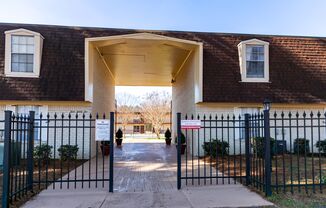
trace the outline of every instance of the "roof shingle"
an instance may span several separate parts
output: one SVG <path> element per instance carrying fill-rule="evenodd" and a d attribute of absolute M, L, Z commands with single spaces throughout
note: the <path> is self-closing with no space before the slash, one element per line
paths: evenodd
<path fill-rule="evenodd" d="M 9 24 L 1 23 L 0 28 L 0 63 L 0 100 L 38 100 L 61 101 L 84 101 L 84 39 L 90 37 L 96 37 L 127 34 L 141 32 L 148 32 L 177 38 L 203 42 L 204 47 L 203 56 L 203 101 L 208 102 L 252 102 L 256 103 L 268 98 L 275 103 L 313 103 L 326 102 L 326 38 L 259 35 L 229 34 L 194 32 L 156 31 L 91 28 L 52 26 L 43 25 Z M 23 28 L 41 33 L 45 38 L 44 42 L 40 78 L 10 78 L 4 76 L 4 59 L 5 31 L 19 28 Z M 270 55 L 269 59 L 270 83 L 245 83 L 241 82 L 237 44 L 241 41 L 256 38 L 270 43 Z"/>

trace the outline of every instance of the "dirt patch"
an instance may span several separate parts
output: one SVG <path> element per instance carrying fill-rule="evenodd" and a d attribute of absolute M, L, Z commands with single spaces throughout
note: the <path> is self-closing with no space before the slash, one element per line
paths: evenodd
<path fill-rule="evenodd" d="M 281 207 L 326 207 L 326 190 L 325 186 L 326 182 L 326 156 L 317 157 L 312 155 L 306 157 L 292 154 L 285 154 L 283 155 L 274 156 L 272 162 L 272 185 L 278 185 L 278 188 L 273 188 L 273 195 L 267 199 Z M 202 158 L 208 165 L 211 164 L 214 168 L 219 170 L 223 174 L 228 175 L 232 177 L 237 176 L 245 176 L 246 167 L 245 156 L 233 156 L 229 156 L 213 158 L 207 157 Z M 251 159 L 251 164 L 252 168 L 251 175 L 262 180 L 263 176 L 262 170 L 264 166 L 264 162 L 260 157 L 255 159 Z M 266 195 L 255 188 L 251 188 L 256 192 L 263 196 Z M 236 179 L 240 182 L 244 182 L 244 180 Z M 293 188 L 285 186 L 288 186 L 292 184 Z M 317 185 L 312 186 L 313 183 Z M 298 184 L 301 186 L 294 186 Z"/>

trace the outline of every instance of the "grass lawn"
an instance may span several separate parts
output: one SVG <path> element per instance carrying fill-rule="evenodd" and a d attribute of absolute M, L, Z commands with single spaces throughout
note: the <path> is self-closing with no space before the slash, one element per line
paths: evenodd
<path fill-rule="evenodd" d="M 303 193 L 297 193 L 297 192 L 293 194 L 289 193 L 287 193 L 273 194 L 271 197 L 267 197 L 267 199 L 275 204 L 280 207 L 292 208 L 303 208 L 307 207 L 316 208 L 326 207 L 326 193 L 320 194 L 322 193 L 318 193 L 314 194 L 310 192 L 309 194 Z"/>
<path fill-rule="evenodd" d="M 280 207 L 326 207 L 326 159 L 325 155 L 320 158 L 315 156 L 313 158 L 311 155 L 306 157 L 294 155 L 286 154 L 274 157 L 272 163 L 272 184 L 274 185 L 278 184 L 279 188 L 273 190 L 273 196 L 266 198 Z M 203 158 L 208 166 L 210 163 L 214 168 L 218 168 L 218 170 L 226 175 L 235 176 L 245 176 L 245 156 L 240 156 L 221 157 L 219 155 L 217 159 L 208 157 Z M 260 158 L 256 160 L 251 160 L 252 170 L 259 170 L 259 167 L 263 167 L 263 162 Z M 283 184 L 288 185 L 302 184 L 300 188 L 294 186 L 292 194 L 290 186 L 285 188 L 285 194 L 283 191 Z M 251 174 L 257 177 L 262 176 L 262 172 L 256 171 L 252 171 Z M 310 184 L 315 183 L 315 193 L 313 193 L 314 189 Z M 253 190 L 263 195 L 265 194 L 253 188 Z M 320 188 L 322 188 L 323 193 L 320 193 Z M 320 186 L 320 182 L 322 182 L 323 186 Z"/>

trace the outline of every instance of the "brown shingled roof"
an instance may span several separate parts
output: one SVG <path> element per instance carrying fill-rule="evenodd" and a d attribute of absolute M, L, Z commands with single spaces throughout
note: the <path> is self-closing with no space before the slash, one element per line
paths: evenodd
<path fill-rule="evenodd" d="M 194 32 L 156 31 L 91 28 L 72 27 L 19 24 L 0 24 L 0 100 L 39 100 L 84 101 L 84 38 L 126 34 L 141 32 L 148 32 L 183 39 L 198 41 L 204 43 L 203 78 L 203 98 L 205 102 L 261 102 L 267 97 L 275 103 L 307 103 L 326 102 L 326 38 L 259 35 L 229 34 Z M 10 30 L 23 28 L 41 33 L 45 38 L 44 42 L 40 79 L 24 78 L 10 78 L 4 76 L 4 44 L 5 38 L 4 31 Z M 241 83 L 237 44 L 241 41 L 256 38 L 270 42 L 270 83 Z"/>

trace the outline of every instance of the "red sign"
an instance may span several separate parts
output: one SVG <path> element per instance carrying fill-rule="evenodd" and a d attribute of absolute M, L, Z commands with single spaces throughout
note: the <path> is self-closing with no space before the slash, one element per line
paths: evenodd
<path fill-rule="evenodd" d="M 200 129 L 201 127 L 201 120 L 181 120 L 181 129 Z"/>

